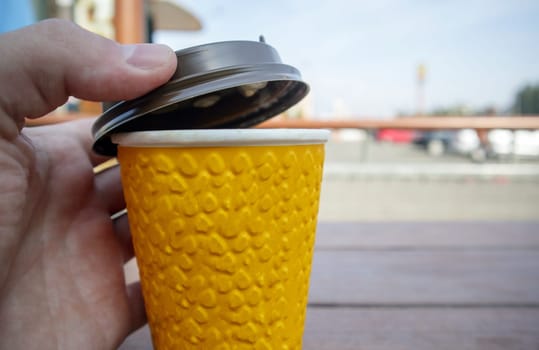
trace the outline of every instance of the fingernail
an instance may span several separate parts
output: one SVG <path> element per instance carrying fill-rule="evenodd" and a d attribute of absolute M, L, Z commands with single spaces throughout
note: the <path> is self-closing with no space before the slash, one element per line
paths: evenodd
<path fill-rule="evenodd" d="M 165 45 L 157 44 L 137 44 L 133 45 L 122 45 L 123 54 L 127 63 L 139 69 L 146 70 L 151 70 L 159 67 L 167 63 L 171 57 L 171 49 Z"/>

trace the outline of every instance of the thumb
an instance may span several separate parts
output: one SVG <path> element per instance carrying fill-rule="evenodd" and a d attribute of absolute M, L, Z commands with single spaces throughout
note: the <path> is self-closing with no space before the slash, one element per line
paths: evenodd
<path fill-rule="evenodd" d="M 65 102 L 70 95 L 84 99 L 96 101 L 129 99 L 137 97 L 166 82 L 173 74 L 177 64 L 175 54 L 168 46 L 151 44 L 122 45 L 89 32 L 69 21 L 57 20 L 47 20 L 28 27 L 0 36 L 0 50 L 2 57 L 0 64 L 0 135 L 12 138 L 18 135 L 26 117 L 33 118 L 46 114 Z"/>

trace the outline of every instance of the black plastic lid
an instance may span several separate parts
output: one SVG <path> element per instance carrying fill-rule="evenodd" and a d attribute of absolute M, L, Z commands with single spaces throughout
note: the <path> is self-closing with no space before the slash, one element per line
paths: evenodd
<path fill-rule="evenodd" d="M 202 45 L 177 51 L 178 67 L 170 81 L 140 98 L 108 104 L 104 104 L 105 111 L 95 122 L 92 129 L 95 141 L 93 147 L 96 152 L 105 155 L 115 155 L 117 150 L 110 138 L 112 134 L 123 132 L 155 130 L 227 128 L 246 128 L 260 123 L 286 110 L 301 100 L 308 93 L 308 85 L 302 81 L 299 71 L 294 67 L 283 64 L 276 50 L 263 42 L 249 41 L 229 41 Z"/>

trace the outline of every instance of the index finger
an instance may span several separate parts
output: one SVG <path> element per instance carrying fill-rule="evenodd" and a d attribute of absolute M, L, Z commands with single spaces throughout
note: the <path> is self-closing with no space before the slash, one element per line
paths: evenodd
<path fill-rule="evenodd" d="M 94 101 L 131 99 L 137 97 L 166 82 L 173 74 L 177 64 L 176 57 L 171 49 L 163 45 L 146 44 L 134 45 L 122 45 L 87 31 L 68 21 L 56 20 L 47 20 L 32 26 L 0 36 L 0 48 L 2 48 L 2 58 L 0 65 L 0 136 L 12 138 L 18 134 L 25 117 L 34 118 L 46 114 L 65 102 L 70 95 Z"/>

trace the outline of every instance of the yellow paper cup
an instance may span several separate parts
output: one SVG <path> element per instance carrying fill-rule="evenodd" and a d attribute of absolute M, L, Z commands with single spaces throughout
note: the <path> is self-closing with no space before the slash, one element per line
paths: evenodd
<path fill-rule="evenodd" d="M 327 130 L 265 129 L 230 130 L 197 130 L 137 132 L 114 135 L 113 141 L 119 144 L 118 153 L 129 220 L 154 347 L 161 349 L 301 349 L 324 157 L 324 145 L 329 135 Z"/>

